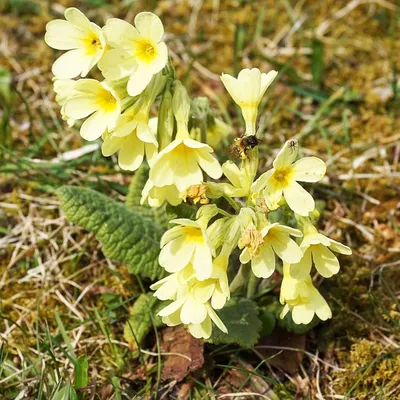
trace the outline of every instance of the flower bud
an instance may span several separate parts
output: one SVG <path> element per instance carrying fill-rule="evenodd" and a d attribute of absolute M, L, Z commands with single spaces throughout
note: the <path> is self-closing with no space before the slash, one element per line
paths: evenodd
<path fill-rule="evenodd" d="M 190 99 L 186 90 L 182 84 L 179 81 L 175 81 L 173 85 L 174 87 L 174 91 L 172 101 L 172 107 L 173 113 L 177 122 L 177 138 L 189 137 L 188 130 L 188 125 L 189 115 L 191 104 Z"/>
<path fill-rule="evenodd" d="M 169 88 L 164 94 L 160 106 L 159 113 L 158 126 L 159 142 L 160 146 L 159 150 L 161 150 L 167 146 L 172 140 L 173 133 L 174 129 L 174 119 L 172 109 L 172 96 Z"/>

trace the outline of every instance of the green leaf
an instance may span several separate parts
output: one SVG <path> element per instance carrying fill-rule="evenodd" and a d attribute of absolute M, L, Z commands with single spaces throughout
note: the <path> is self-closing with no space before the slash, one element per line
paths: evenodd
<path fill-rule="evenodd" d="M 88 361 L 87 357 L 83 356 L 77 359 L 75 364 L 74 373 L 74 386 L 76 390 L 84 388 L 88 386 Z M 78 398 L 82 399 L 83 397 L 83 393 L 79 393 Z"/>
<path fill-rule="evenodd" d="M 140 202 L 142 194 L 142 191 L 148 179 L 149 173 L 149 168 L 146 163 L 142 163 L 141 167 L 135 172 L 131 181 L 126 199 L 126 205 L 131 209 L 136 211 L 145 217 L 149 218 L 156 222 L 161 228 L 167 229 L 168 225 L 168 217 L 166 213 L 166 208 L 165 204 L 158 208 L 153 208 L 146 205 L 141 205 Z"/>
<path fill-rule="evenodd" d="M 221 331 L 214 325 L 211 337 L 209 341 L 214 344 L 237 344 L 245 348 L 251 348 L 258 340 L 260 331 L 262 327 L 262 323 L 258 317 L 258 310 L 256 305 L 253 301 L 246 299 L 237 300 L 232 298 L 218 314 L 228 330 L 228 334 L 226 334 Z"/>
<path fill-rule="evenodd" d="M 52 400 L 78 400 L 77 393 L 69 381 L 65 386 L 58 391 L 57 392 L 52 398 Z"/>
<path fill-rule="evenodd" d="M 149 219 L 144 217 L 133 210 L 129 210 L 126 206 L 95 191 L 90 189 L 71 186 L 63 186 L 57 190 L 57 194 L 60 199 L 62 207 L 68 219 L 72 222 L 83 227 L 89 231 L 95 233 L 98 240 L 102 243 L 105 256 L 127 264 L 129 272 L 135 274 L 155 280 L 165 276 L 165 270 L 158 265 L 158 257 L 160 249 L 160 241 L 163 231 Z"/>
<path fill-rule="evenodd" d="M 312 44 L 312 54 L 311 65 L 312 79 L 314 84 L 319 87 L 321 84 L 323 75 L 324 65 L 324 46 L 321 41 L 317 39 L 313 39 Z"/>
<path fill-rule="evenodd" d="M 162 325 L 161 318 L 156 315 L 157 311 L 161 304 L 151 293 L 140 295 L 130 310 L 130 317 L 124 327 L 124 337 L 133 353 L 134 358 L 139 355 L 139 347 L 141 347 L 145 338 L 151 329 L 154 321 L 157 327 Z"/>
<path fill-rule="evenodd" d="M 0 95 L 3 96 L 6 101 L 8 101 L 10 97 L 10 93 L 12 77 L 10 71 L 6 68 L 2 66 L 0 66 Z"/>

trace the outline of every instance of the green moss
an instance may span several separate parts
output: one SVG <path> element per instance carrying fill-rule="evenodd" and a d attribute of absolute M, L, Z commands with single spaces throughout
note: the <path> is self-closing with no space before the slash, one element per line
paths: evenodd
<path fill-rule="evenodd" d="M 359 399 L 369 399 L 374 395 L 389 400 L 393 399 L 398 399 L 400 395 L 400 352 L 392 347 L 385 346 L 381 344 L 364 339 L 352 345 L 350 354 L 343 353 L 339 354 L 339 358 L 346 370 L 336 374 L 334 382 L 334 387 L 337 393 L 350 396 Z"/>

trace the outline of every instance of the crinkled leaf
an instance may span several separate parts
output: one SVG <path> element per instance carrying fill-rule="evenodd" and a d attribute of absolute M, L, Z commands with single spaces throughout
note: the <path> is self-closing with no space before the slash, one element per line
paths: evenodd
<path fill-rule="evenodd" d="M 235 300 L 237 299 L 232 299 L 217 313 L 225 325 L 228 331 L 228 335 L 220 331 L 214 324 L 213 327 L 212 334 L 209 341 L 214 344 L 239 344 L 241 347 L 250 348 L 258 341 L 260 331 L 262 327 L 262 323 L 258 317 L 258 310 L 256 304 L 252 301 L 247 299 Z"/>
<path fill-rule="evenodd" d="M 134 356 L 138 356 L 139 353 L 138 348 L 142 345 L 145 338 L 151 329 L 153 322 L 158 327 L 162 325 L 161 318 L 156 315 L 158 310 L 160 307 L 160 302 L 151 293 L 140 295 L 130 310 L 130 316 L 124 327 L 124 339 L 128 342 L 130 350 L 132 350 Z"/>
<path fill-rule="evenodd" d="M 72 222 L 83 227 L 89 231 L 95 233 L 98 240 L 102 243 L 104 253 L 108 258 L 128 264 L 128 272 L 155 280 L 162 278 L 165 274 L 164 269 L 159 266 L 158 261 L 162 231 L 156 224 L 133 210 L 129 210 L 126 206 L 97 192 L 90 189 L 71 186 L 62 186 L 57 192 L 63 209 L 68 219 Z"/>
<path fill-rule="evenodd" d="M 156 222 L 161 228 L 167 229 L 168 225 L 168 217 L 166 211 L 166 206 L 165 204 L 158 208 L 153 208 L 146 205 L 141 205 L 140 202 L 142 194 L 142 191 L 148 179 L 149 173 L 149 168 L 146 163 L 142 163 L 141 167 L 137 170 L 133 176 L 131 181 L 126 199 L 126 205 L 131 209 L 139 213 L 145 217 L 149 218 Z"/>

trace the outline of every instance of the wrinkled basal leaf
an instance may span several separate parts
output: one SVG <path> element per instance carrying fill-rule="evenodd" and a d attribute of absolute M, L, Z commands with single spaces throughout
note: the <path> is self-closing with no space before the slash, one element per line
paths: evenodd
<path fill-rule="evenodd" d="M 130 316 L 124 327 L 124 339 L 128 342 L 130 350 L 134 353 L 133 356 L 139 356 L 138 348 L 142 345 L 145 338 L 151 329 L 154 321 L 157 327 L 162 325 L 161 318 L 157 316 L 157 306 L 159 306 L 159 301 L 151 294 L 141 294 L 130 310 Z"/>
<path fill-rule="evenodd" d="M 158 259 L 162 230 L 154 223 L 133 210 L 129 210 L 126 206 L 95 191 L 90 189 L 71 186 L 64 186 L 57 190 L 57 194 L 60 199 L 62 207 L 69 221 L 81 226 L 91 232 L 95 233 L 98 240 L 102 243 L 105 256 L 127 264 L 129 272 L 154 280 L 162 278 L 165 274 L 164 269 L 159 266 Z"/>
<path fill-rule="evenodd" d="M 228 334 L 226 334 L 221 331 L 214 325 L 211 337 L 209 341 L 214 344 L 239 344 L 241 347 L 250 348 L 256 343 L 259 337 L 259 333 L 262 327 L 262 323 L 258 317 L 258 310 L 256 305 L 253 301 L 246 299 L 237 300 L 232 298 L 218 313 L 218 314 L 228 330 Z"/>

